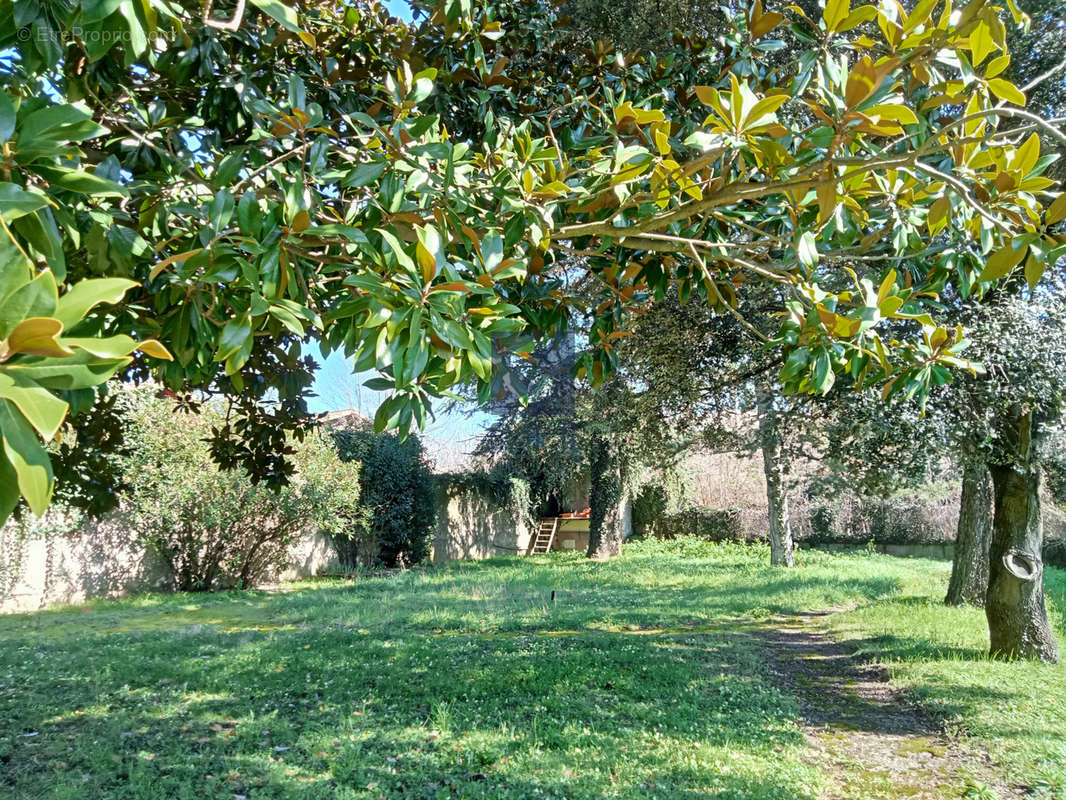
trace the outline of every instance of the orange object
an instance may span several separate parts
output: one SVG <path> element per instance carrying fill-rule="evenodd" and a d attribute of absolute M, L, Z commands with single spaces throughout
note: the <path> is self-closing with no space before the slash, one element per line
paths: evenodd
<path fill-rule="evenodd" d="M 587 507 L 579 512 L 566 513 L 560 514 L 560 518 L 569 519 L 587 519 L 590 515 L 590 508 Z"/>

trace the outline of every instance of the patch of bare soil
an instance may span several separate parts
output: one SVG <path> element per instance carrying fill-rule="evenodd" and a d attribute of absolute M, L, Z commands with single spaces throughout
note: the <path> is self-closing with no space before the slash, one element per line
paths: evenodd
<path fill-rule="evenodd" d="M 817 618 L 846 609 L 829 609 L 820 613 L 777 618 L 754 633 L 763 644 L 768 664 L 779 689 L 795 697 L 800 707 L 801 723 L 810 746 L 831 780 L 831 787 L 822 800 L 939 800 L 949 798 L 990 796 L 979 787 L 991 787 L 1002 800 L 1025 798 L 1024 787 L 1013 786 L 995 774 L 986 754 L 957 739 L 947 737 L 939 725 L 890 684 L 885 667 L 860 659 L 848 645 L 833 641 L 818 631 Z"/>

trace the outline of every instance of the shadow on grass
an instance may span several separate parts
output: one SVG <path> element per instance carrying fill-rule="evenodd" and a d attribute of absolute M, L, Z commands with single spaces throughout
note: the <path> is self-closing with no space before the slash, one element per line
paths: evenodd
<path fill-rule="evenodd" d="M 465 797 L 478 798 L 720 797 L 806 800 L 817 785 L 817 774 L 804 761 L 795 702 L 766 681 L 766 665 L 737 620 L 887 598 L 900 588 L 892 574 L 834 574 L 823 565 L 783 575 L 760 562 L 729 559 L 646 558 L 599 564 L 575 558 L 503 559 L 323 585 L 275 595 L 247 591 L 208 596 L 152 597 L 0 620 L 0 757 L 9 796 L 17 797 L 198 800 L 202 797 L 293 798 Z"/>
<path fill-rule="evenodd" d="M 752 638 L 762 646 L 775 675 L 775 683 L 799 699 L 802 718 L 809 726 L 899 736 L 938 736 L 942 727 L 920 708 L 923 698 L 915 697 L 909 703 L 889 681 L 889 675 L 882 663 L 910 652 L 924 656 L 933 645 L 928 639 L 885 636 L 838 642 L 809 627 L 785 627 L 766 626 L 751 630 Z M 975 701 L 980 692 L 982 702 L 1006 703 L 1013 699 L 1012 692 L 982 689 L 973 691 L 974 696 L 961 697 L 953 691 L 943 693 L 960 704 L 957 708 L 942 708 L 945 713 L 961 713 L 967 702 Z M 973 654 L 961 648 L 947 648 L 956 662 L 963 665 L 962 659 Z"/>
<path fill-rule="evenodd" d="M 948 659 L 964 662 L 986 661 L 988 658 L 987 649 L 954 645 L 923 636 L 904 636 L 892 634 L 883 634 L 849 641 L 849 647 L 853 647 L 857 654 L 879 662 L 905 661 L 942 660 Z"/>
<path fill-rule="evenodd" d="M 795 576 L 762 581 L 756 585 L 722 587 L 716 593 L 711 603 L 724 609 L 737 607 L 770 609 L 773 613 L 789 614 L 804 613 L 845 601 L 869 602 L 890 596 L 899 589 L 899 580 L 887 577 L 877 577 L 845 581 L 833 581 L 819 575 Z M 812 607 L 804 605 L 814 596 L 822 599 L 824 606 Z M 775 570 L 771 575 L 779 575 L 780 571 Z"/>
<path fill-rule="evenodd" d="M 81 610 L 58 610 L 11 617 L 0 622 L 0 642 L 21 635 L 77 637 L 194 629 L 201 625 L 223 631 L 264 630 L 330 625 L 385 631 L 407 628 L 417 631 L 472 631 L 604 628 L 630 625 L 667 628 L 777 613 L 793 613 L 846 602 L 867 602 L 891 595 L 898 587 L 892 578 L 876 577 L 843 581 L 819 574 L 782 576 L 766 568 L 738 580 L 729 569 L 668 570 L 669 581 L 650 571 L 632 576 L 610 563 L 590 577 L 586 562 L 561 561 L 550 569 L 520 570 L 513 561 L 494 565 L 496 572 L 454 568 L 325 586 L 272 596 L 258 591 L 141 599 L 134 603 L 96 602 Z"/>
<path fill-rule="evenodd" d="M 0 710 L 6 722 L 0 743 L 7 797 L 185 798 L 245 795 L 250 798 L 391 797 L 592 798 L 605 796 L 809 798 L 810 776 L 798 760 L 803 738 L 792 723 L 796 710 L 791 700 L 764 684 L 757 658 L 742 634 L 629 635 L 612 633 L 432 637 L 399 633 L 387 638 L 337 630 L 269 633 L 112 635 L 95 641 L 45 645 L 29 640 L 10 642 L 16 652 L 35 653 L 19 679 L 5 664 Z"/>

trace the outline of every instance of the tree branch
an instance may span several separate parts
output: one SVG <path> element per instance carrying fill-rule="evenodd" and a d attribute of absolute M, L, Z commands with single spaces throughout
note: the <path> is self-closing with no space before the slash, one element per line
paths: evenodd
<path fill-rule="evenodd" d="M 202 23 L 209 27 L 230 32 L 236 32 L 242 23 L 245 7 L 246 0 L 238 0 L 234 12 L 233 17 L 227 21 L 215 20 L 210 17 L 213 5 L 213 0 L 204 0 L 202 10 L 201 17 Z"/>

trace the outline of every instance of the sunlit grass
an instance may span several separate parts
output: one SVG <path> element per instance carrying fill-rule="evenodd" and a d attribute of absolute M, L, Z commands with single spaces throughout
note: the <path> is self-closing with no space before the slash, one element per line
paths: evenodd
<path fill-rule="evenodd" d="M 795 571 L 770 568 L 765 548 L 679 542 L 633 545 L 623 560 L 597 564 L 575 556 L 498 559 L 347 582 L 333 579 L 290 585 L 281 593 L 239 592 L 210 595 L 151 596 L 0 618 L 0 796 L 16 798 L 438 798 L 618 797 L 815 799 L 824 784 L 797 727 L 795 701 L 772 686 L 750 630 L 773 615 L 856 604 L 860 610 L 840 618 L 841 636 L 885 636 L 897 621 L 956 657 L 957 682 L 984 681 L 984 669 L 999 669 L 997 690 L 1027 703 L 1008 665 L 990 665 L 951 620 L 973 624 L 972 613 L 932 607 L 947 581 L 944 564 L 871 555 L 804 553 Z M 924 670 L 937 668 L 898 640 L 863 643 L 877 656 L 904 658 L 896 673 L 923 692 Z"/>
<path fill-rule="evenodd" d="M 873 658 L 888 662 L 891 678 L 908 690 L 952 729 L 978 740 L 1016 781 L 1043 788 L 1049 796 L 1066 797 L 1066 667 L 1027 662 L 1008 663 L 987 658 L 988 640 L 986 619 L 982 608 L 948 608 L 941 603 L 950 565 L 932 563 L 924 573 L 908 575 L 898 594 L 831 619 L 834 636 L 851 640 Z M 1062 633 L 1061 609 L 1066 608 L 1066 573 L 1049 567 L 1045 573 L 1045 589 L 1053 625 Z"/>

